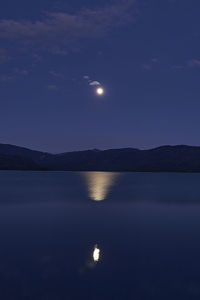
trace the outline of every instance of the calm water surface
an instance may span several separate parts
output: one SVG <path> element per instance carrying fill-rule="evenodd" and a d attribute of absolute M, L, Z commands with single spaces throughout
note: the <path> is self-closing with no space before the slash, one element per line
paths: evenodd
<path fill-rule="evenodd" d="M 105 173 L 101 172 L 84 172 L 80 173 L 66 172 L 0 172 L 0 299 L 5 300 L 21 299 L 32 300 L 67 300 L 84 299 L 88 300 L 113 299 L 131 300 L 200 299 L 200 174 Z"/>

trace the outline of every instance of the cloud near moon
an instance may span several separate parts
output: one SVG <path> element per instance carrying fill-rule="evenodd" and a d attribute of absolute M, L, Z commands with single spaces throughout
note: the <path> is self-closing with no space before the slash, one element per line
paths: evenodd
<path fill-rule="evenodd" d="M 88 85 L 92 87 L 93 87 L 97 88 L 95 90 L 97 95 L 102 96 L 104 94 L 104 90 L 102 84 L 100 82 L 95 80 L 91 80 L 89 76 L 88 75 L 84 75 L 83 78 L 83 79 L 87 80 Z"/>
<path fill-rule="evenodd" d="M 102 84 L 100 82 L 96 81 L 90 81 L 87 83 L 91 86 L 100 86 Z"/>
<path fill-rule="evenodd" d="M 99 81 L 93 80 L 87 75 L 85 75 L 84 74 L 83 79 L 87 80 L 87 81 L 90 86 L 101 86 L 101 83 Z"/>

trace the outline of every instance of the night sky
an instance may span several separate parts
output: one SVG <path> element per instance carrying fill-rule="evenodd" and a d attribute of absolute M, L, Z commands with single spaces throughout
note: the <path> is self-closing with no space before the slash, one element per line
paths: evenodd
<path fill-rule="evenodd" d="M 36 0 L 32 1 L 22 0 L 1 0 L 0 17 L 0 142 L 13 144 L 51 152 L 61 152 L 96 148 L 101 149 L 125 147 L 148 148 L 170 144 L 179 144 L 200 145 L 200 17 L 200 0 L 194 0 L 75 0 Z M 98 96 L 95 91 L 96 87 L 88 84 L 88 80 L 100 82 L 105 91 L 104 95 Z"/>

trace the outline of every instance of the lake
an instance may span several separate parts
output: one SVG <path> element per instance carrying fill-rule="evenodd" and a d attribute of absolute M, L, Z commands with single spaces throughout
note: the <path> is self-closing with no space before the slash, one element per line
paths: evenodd
<path fill-rule="evenodd" d="M 78 299 L 95 300 L 114 300 L 118 299 L 129 300 L 171 300 L 200 299 L 200 174 L 168 174 L 138 173 L 70 172 L 8 172 L 0 171 L 0 299 L 5 300 L 23 299 L 30 300 L 74 300 Z"/>

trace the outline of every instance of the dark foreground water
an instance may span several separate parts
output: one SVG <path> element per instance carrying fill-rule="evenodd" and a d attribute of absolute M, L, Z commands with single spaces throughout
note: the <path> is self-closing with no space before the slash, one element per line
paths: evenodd
<path fill-rule="evenodd" d="M 113 300 L 119 299 L 126 300 L 171 300 L 200 299 L 200 174 L 151 174 L 135 173 L 125 174 L 93 172 L 89 173 L 43 172 L 0 172 L 0 300 L 22 299 L 53 300 L 83 299 L 90 300 L 104 299 Z"/>

